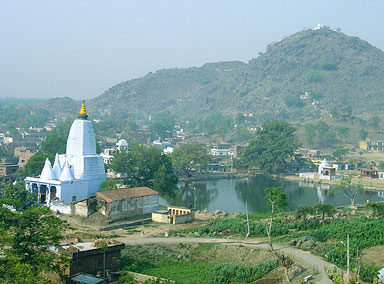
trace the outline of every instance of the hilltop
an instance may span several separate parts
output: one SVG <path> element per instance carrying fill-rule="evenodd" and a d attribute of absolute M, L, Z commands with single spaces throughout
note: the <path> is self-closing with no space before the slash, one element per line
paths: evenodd
<path fill-rule="evenodd" d="M 226 115 L 234 115 L 238 113 L 252 113 L 258 122 L 276 117 L 292 121 L 300 121 L 320 118 L 323 113 L 328 113 L 333 106 L 342 111 L 352 111 L 355 116 L 365 117 L 365 113 L 380 113 L 384 107 L 384 52 L 365 41 L 326 28 L 315 30 L 303 30 L 268 46 L 266 51 L 247 63 L 237 61 L 209 63 L 200 67 L 165 69 L 150 73 L 143 77 L 123 82 L 112 87 L 99 96 L 87 102 L 87 107 L 92 116 L 98 118 L 110 117 L 118 120 L 128 117 L 144 117 L 168 109 L 180 120 L 192 120 L 211 115 L 218 111 Z M 58 114 L 68 114 L 78 107 L 80 103 L 68 98 L 55 98 L 41 104 L 44 108 L 57 110 Z"/>

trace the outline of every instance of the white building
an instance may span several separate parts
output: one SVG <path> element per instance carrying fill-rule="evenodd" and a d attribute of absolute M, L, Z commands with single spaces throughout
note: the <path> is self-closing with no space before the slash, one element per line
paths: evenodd
<path fill-rule="evenodd" d="M 34 193 L 36 202 L 53 207 L 52 201 L 59 202 L 69 202 L 83 200 L 95 194 L 99 189 L 101 183 L 106 180 L 104 166 L 102 157 L 96 154 L 96 142 L 94 132 L 91 121 L 87 120 L 87 116 L 84 104 L 82 104 L 78 117 L 72 124 L 69 134 L 66 147 L 66 154 L 56 154 L 53 167 L 48 159 L 47 159 L 41 173 L 40 177 L 28 177 L 25 179 L 27 189 Z"/>

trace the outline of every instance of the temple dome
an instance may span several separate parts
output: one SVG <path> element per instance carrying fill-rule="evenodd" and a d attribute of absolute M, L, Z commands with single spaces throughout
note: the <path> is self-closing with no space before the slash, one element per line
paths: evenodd
<path fill-rule="evenodd" d="M 67 142 L 66 150 L 66 154 L 72 156 L 96 155 L 96 142 L 93 127 L 91 121 L 87 121 L 87 113 L 86 115 L 84 104 L 83 104 L 79 113 L 78 118 L 74 120 L 70 130 Z"/>
<path fill-rule="evenodd" d="M 68 163 L 66 162 L 65 161 L 64 167 L 59 179 L 61 181 L 69 181 L 73 180 L 73 176 L 70 168 Z"/>
<path fill-rule="evenodd" d="M 42 171 L 40 177 L 40 179 L 51 180 L 55 180 L 55 176 L 51 166 L 51 163 L 48 158 L 46 158 L 43 170 Z"/>

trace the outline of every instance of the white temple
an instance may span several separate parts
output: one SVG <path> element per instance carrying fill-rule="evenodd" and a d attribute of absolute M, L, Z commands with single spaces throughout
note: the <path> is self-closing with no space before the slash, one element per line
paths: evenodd
<path fill-rule="evenodd" d="M 93 127 L 91 121 L 87 120 L 87 116 L 84 104 L 82 104 L 78 117 L 72 124 L 69 134 L 66 147 L 66 154 L 56 154 L 55 160 L 52 167 L 50 160 L 47 159 L 41 173 L 40 177 L 28 177 L 25 179 L 27 189 L 34 193 L 35 201 L 39 203 L 51 206 L 53 201 L 67 202 L 78 201 L 85 199 L 95 194 L 99 189 L 101 183 L 106 180 L 104 166 L 102 157 L 96 154 L 96 142 Z"/>

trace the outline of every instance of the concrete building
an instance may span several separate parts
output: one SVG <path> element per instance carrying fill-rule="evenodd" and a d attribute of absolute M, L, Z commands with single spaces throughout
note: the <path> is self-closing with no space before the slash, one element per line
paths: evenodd
<path fill-rule="evenodd" d="M 10 180 L 12 179 L 17 170 L 19 166 L 16 164 L 5 162 L 0 162 L 0 176 L 4 177 L 5 181 Z"/>
<path fill-rule="evenodd" d="M 102 157 L 96 154 L 96 141 L 91 121 L 87 120 L 88 116 L 86 112 L 84 104 L 82 104 L 78 117 L 72 124 L 69 134 L 66 147 L 66 154 L 56 154 L 54 165 L 47 159 L 41 173 L 40 177 L 29 177 L 25 178 L 27 190 L 33 192 L 35 197 L 35 201 L 41 204 L 52 205 L 52 201 L 64 203 L 69 203 L 74 201 L 83 200 L 95 194 L 99 189 L 101 184 L 105 179 L 105 171 Z M 68 211 L 63 208 L 63 212 Z M 59 208 L 55 209 L 62 212 Z"/>
<path fill-rule="evenodd" d="M 152 221 L 154 222 L 172 224 L 181 224 L 191 222 L 193 221 L 194 217 L 192 210 L 189 208 L 174 206 L 169 206 L 168 205 L 167 210 L 156 210 L 156 211 L 152 213 Z"/>
<path fill-rule="evenodd" d="M 157 209 L 159 202 L 159 193 L 147 187 L 140 187 L 136 188 L 122 188 L 114 190 L 105 191 L 96 193 L 96 197 L 101 208 L 99 212 L 108 218 L 109 221 L 114 221 L 135 216 L 138 216 L 152 213 Z"/>
<path fill-rule="evenodd" d="M 18 157 L 19 161 L 18 163 L 19 167 L 24 167 L 29 160 L 35 153 L 26 147 L 16 147 L 14 150 L 14 156 L 17 157 Z"/>
<path fill-rule="evenodd" d="M 230 144 L 224 143 L 221 143 L 217 144 L 213 144 L 209 151 L 210 151 L 210 155 L 214 156 L 212 157 L 225 158 L 229 156 L 230 156 L 231 152 L 230 148 L 231 146 Z"/>

